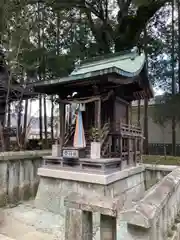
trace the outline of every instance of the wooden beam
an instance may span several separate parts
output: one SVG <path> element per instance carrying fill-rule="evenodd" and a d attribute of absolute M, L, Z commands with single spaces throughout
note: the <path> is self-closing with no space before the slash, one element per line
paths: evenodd
<path fill-rule="evenodd" d="M 134 82 L 134 78 L 130 78 L 120 77 L 109 76 L 108 78 L 108 82 L 112 82 L 113 83 L 125 85 L 130 84 Z"/>
<path fill-rule="evenodd" d="M 64 143 L 65 127 L 65 104 L 63 103 L 59 103 L 59 114 L 60 120 L 59 118 L 60 124 L 60 137 L 59 135 L 60 139 L 60 141 L 61 149 L 63 147 Z"/>
<path fill-rule="evenodd" d="M 119 97 L 116 97 L 116 101 L 117 99 L 118 101 L 127 105 L 131 104 L 127 101 Z"/>
<path fill-rule="evenodd" d="M 93 96 L 89 98 L 85 98 L 73 99 L 69 100 L 65 99 L 66 100 L 59 99 L 58 102 L 64 104 L 70 104 L 74 103 L 78 104 L 83 103 L 88 103 L 97 101 L 102 97 L 98 96 Z"/>

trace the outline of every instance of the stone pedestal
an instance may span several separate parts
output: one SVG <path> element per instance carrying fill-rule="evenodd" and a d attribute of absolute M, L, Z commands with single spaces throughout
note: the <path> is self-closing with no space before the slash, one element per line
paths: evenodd
<path fill-rule="evenodd" d="M 91 142 L 91 157 L 90 155 L 91 159 L 100 159 L 101 155 L 101 143 L 99 142 Z"/>
<path fill-rule="evenodd" d="M 57 144 L 53 144 L 55 145 L 52 145 L 52 156 L 55 157 L 60 157 L 61 155 L 61 145 Z"/>
<path fill-rule="evenodd" d="M 40 182 L 38 190 L 35 201 L 35 203 L 38 208 L 45 209 L 57 213 L 64 214 L 64 199 L 69 193 L 76 192 L 82 194 L 92 195 L 104 197 L 104 196 L 109 197 L 108 196 L 112 197 L 125 196 L 126 201 L 124 204 L 129 206 L 133 201 L 138 200 L 142 197 L 145 191 L 144 182 L 144 167 L 141 165 L 123 170 L 118 170 L 116 169 L 109 172 L 102 173 L 102 171 L 98 173 L 98 170 L 94 171 L 93 170 L 79 169 L 76 167 L 68 169 L 61 168 L 56 166 L 43 167 L 38 169 L 38 174 L 40 177 Z"/>
<path fill-rule="evenodd" d="M 96 235 L 101 236 L 100 240 L 114 240 L 116 236 L 116 222 L 113 208 L 116 204 L 108 204 L 109 198 L 118 199 L 123 199 L 120 207 L 129 208 L 133 203 L 133 201 L 140 200 L 144 194 L 145 190 L 144 183 L 144 167 L 141 165 L 118 171 L 117 168 L 108 172 L 98 172 L 98 168 L 80 168 L 76 166 L 68 168 L 53 166 L 48 166 L 39 168 L 38 173 L 40 177 L 40 182 L 35 201 L 35 206 L 41 209 L 45 209 L 55 213 L 66 217 L 65 226 L 66 231 L 65 240 L 88 240 L 93 239 L 90 233 L 91 231 L 90 217 L 89 212 L 92 212 L 94 221 L 93 231 Z M 85 196 L 91 199 L 85 199 L 85 201 L 75 203 L 76 198 L 72 198 L 73 200 L 70 205 L 65 205 L 66 198 L 70 193 L 76 193 Z M 96 222 L 98 215 L 95 216 L 96 213 L 101 214 L 101 220 Z M 83 239 L 82 236 L 86 236 Z"/>

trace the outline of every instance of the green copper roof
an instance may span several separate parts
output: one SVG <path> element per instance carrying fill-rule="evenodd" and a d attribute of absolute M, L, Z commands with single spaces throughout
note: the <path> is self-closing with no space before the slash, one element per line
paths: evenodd
<path fill-rule="evenodd" d="M 70 75 L 70 76 L 83 75 L 88 73 L 94 75 L 91 73 L 95 72 L 99 72 L 99 75 L 102 75 L 103 72 L 107 73 L 112 72 L 112 68 L 117 70 L 115 72 L 120 74 L 121 75 L 129 77 L 132 77 L 139 74 L 141 71 L 144 65 L 145 61 L 145 54 L 141 52 L 140 56 L 137 51 L 133 51 L 135 52 L 130 52 L 126 54 L 104 59 L 99 61 L 94 60 L 93 62 L 90 62 L 79 65 Z"/>
<path fill-rule="evenodd" d="M 130 51 L 126 51 L 125 53 L 119 53 L 112 54 L 109 56 L 103 56 L 100 58 L 93 58 L 92 61 L 88 60 L 83 63 L 78 65 L 76 63 L 76 67 L 75 69 L 69 76 L 57 79 L 53 79 L 49 81 L 43 81 L 35 84 L 34 88 L 39 87 L 47 85 L 46 86 L 52 85 L 63 84 L 80 80 L 85 80 L 90 78 L 95 77 L 101 76 L 107 74 L 111 74 L 115 73 L 121 76 L 129 77 L 133 77 L 138 75 L 142 70 L 145 64 L 145 55 L 143 52 L 141 53 L 138 52 L 137 48 L 135 48 Z"/>

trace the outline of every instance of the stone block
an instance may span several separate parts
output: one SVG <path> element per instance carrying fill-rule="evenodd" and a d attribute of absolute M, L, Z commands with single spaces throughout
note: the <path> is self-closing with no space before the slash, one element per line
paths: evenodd
<path fill-rule="evenodd" d="M 40 159 L 44 156 L 51 155 L 51 151 L 49 150 L 38 150 L 34 151 L 27 151 L 11 152 L 1 152 L 0 155 L 0 161 L 10 161 L 17 160 L 34 159 L 35 161 L 39 158 Z"/>
<path fill-rule="evenodd" d="M 127 229 L 128 233 L 128 240 L 130 239 L 131 240 L 154 240 L 156 239 L 152 239 L 150 235 L 149 229 L 145 229 L 138 226 L 131 225 L 129 224 Z"/>
<path fill-rule="evenodd" d="M 116 230 L 116 218 L 114 217 L 108 216 L 106 215 L 102 215 L 101 213 L 100 226 L 100 240 L 114 240 L 118 239 L 116 237 L 117 228 Z"/>
<path fill-rule="evenodd" d="M 62 148 L 61 150 L 61 145 L 55 144 L 53 145 L 52 146 L 52 156 L 55 157 L 60 157 L 61 156 Z"/>
<path fill-rule="evenodd" d="M 109 197 L 102 196 L 84 195 L 77 193 L 73 192 L 75 193 L 72 193 L 65 198 L 64 203 L 67 208 L 82 209 L 80 210 L 86 211 L 97 212 L 101 214 L 116 217 L 117 215 L 118 209 L 122 207 L 124 203 L 124 202 L 123 198 L 113 199 Z"/>
<path fill-rule="evenodd" d="M 46 151 L 38 151 L 4 152 L 0 153 L 0 207 L 4 206 L 8 203 L 16 203 L 20 200 L 28 199 L 36 194 L 37 188 L 39 181 L 39 177 L 37 174 L 37 170 L 41 165 L 42 160 L 42 156 L 50 154 L 50 150 Z"/>
<path fill-rule="evenodd" d="M 121 169 L 123 170 L 127 168 L 128 166 L 129 168 L 127 161 L 128 160 L 123 160 L 121 163 Z"/>
<path fill-rule="evenodd" d="M 93 238 L 92 218 L 92 213 L 90 212 L 86 212 L 76 209 L 68 209 L 66 210 L 65 221 L 65 239 L 68 240 L 92 240 Z"/>
<path fill-rule="evenodd" d="M 131 208 L 134 204 L 134 202 L 136 202 L 140 200 L 144 195 L 145 191 L 144 182 L 143 182 L 140 184 L 135 186 L 130 189 L 127 190 L 124 194 L 125 194 L 125 198 L 126 200 L 124 206 L 125 210 L 127 208 Z"/>
<path fill-rule="evenodd" d="M 106 187 L 106 196 L 118 197 L 119 196 L 127 190 L 127 179 L 125 178 L 110 184 Z M 113 193 L 113 196 L 112 195 Z"/>
<path fill-rule="evenodd" d="M 11 203 L 17 203 L 19 200 L 19 181 L 20 173 L 20 169 L 19 165 L 20 165 L 19 161 L 10 161 L 8 164 L 9 173 L 8 184 L 8 202 Z"/>
<path fill-rule="evenodd" d="M 93 194 L 94 196 L 99 195 L 97 196 L 102 196 L 104 195 L 104 191 L 105 187 L 103 185 L 97 184 L 88 183 L 82 182 L 77 182 L 77 192 L 81 194 L 89 195 Z"/>
<path fill-rule="evenodd" d="M 127 178 L 127 188 L 130 189 L 134 187 L 135 186 L 140 184 L 142 180 L 141 179 L 141 174 L 136 174 Z"/>
<path fill-rule="evenodd" d="M 6 205 L 8 200 L 7 197 L 8 181 L 8 167 L 7 162 L 3 161 L 1 162 L 0 163 L 0 207 L 2 207 Z"/>
<path fill-rule="evenodd" d="M 101 151 L 101 143 L 99 142 L 91 142 L 90 155 L 92 160 L 93 159 L 100 159 L 101 155 L 100 157 Z"/>
<path fill-rule="evenodd" d="M 121 213 L 122 219 L 128 223 L 131 229 L 136 229 L 133 234 L 134 234 L 134 240 L 136 235 L 142 233 L 142 231 L 146 232 L 146 238 L 141 238 L 143 239 L 158 240 L 162 240 L 166 238 L 168 232 L 172 227 L 175 221 L 176 216 L 180 210 L 180 168 L 176 169 L 169 174 L 147 192 L 143 199 L 138 203 L 130 210 L 125 211 Z"/>

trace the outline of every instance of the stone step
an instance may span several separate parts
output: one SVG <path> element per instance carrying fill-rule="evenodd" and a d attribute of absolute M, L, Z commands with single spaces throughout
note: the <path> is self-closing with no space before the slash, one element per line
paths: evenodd
<path fill-rule="evenodd" d="M 0 234 L 0 240 L 15 240 L 15 239 L 8 237 L 4 235 Z"/>

